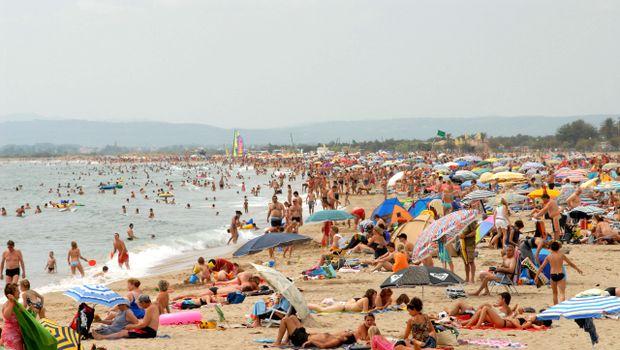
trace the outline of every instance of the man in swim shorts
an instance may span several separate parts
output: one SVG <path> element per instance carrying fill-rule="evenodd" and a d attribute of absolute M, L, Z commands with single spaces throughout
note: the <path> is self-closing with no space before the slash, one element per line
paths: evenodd
<path fill-rule="evenodd" d="M 119 233 L 115 233 L 114 236 L 113 246 L 114 250 L 111 254 L 111 259 L 118 251 L 118 263 L 121 268 L 125 265 L 128 270 L 130 269 L 129 264 L 129 258 L 127 249 L 125 244 L 120 238 Z"/>
<path fill-rule="evenodd" d="M 279 228 L 282 226 L 282 222 L 283 214 L 285 209 L 283 204 L 279 202 L 277 196 L 274 195 L 272 198 L 272 203 L 269 204 L 267 216 L 267 220 L 272 228 Z"/>
<path fill-rule="evenodd" d="M 4 275 L 6 275 L 6 284 L 13 283 L 17 284 L 19 280 L 20 274 L 20 267 L 21 265 L 22 278 L 26 278 L 25 267 L 23 258 L 22 254 L 20 250 L 14 248 L 15 244 L 11 239 L 7 243 L 7 249 L 2 255 L 2 260 L 0 264 L 0 279 L 4 279 Z"/>
<path fill-rule="evenodd" d="M 337 348 L 346 344 L 352 344 L 356 342 L 355 334 L 350 330 L 334 333 L 321 333 L 311 334 L 307 332 L 296 315 L 285 316 L 281 321 L 276 342 L 272 345 L 277 346 L 281 346 L 283 343 L 283 339 L 288 333 L 288 339 L 293 346 L 305 348 L 315 347 L 320 349 Z"/>

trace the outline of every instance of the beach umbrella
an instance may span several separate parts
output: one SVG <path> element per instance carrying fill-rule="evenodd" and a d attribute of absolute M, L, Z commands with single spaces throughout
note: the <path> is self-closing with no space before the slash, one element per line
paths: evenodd
<path fill-rule="evenodd" d="M 501 172 L 505 172 L 510 170 L 510 168 L 506 166 L 497 166 L 492 169 L 492 172 L 496 173 Z"/>
<path fill-rule="evenodd" d="M 234 258 L 257 253 L 267 249 L 282 246 L 297 244 L 311 240 L 312 238 L 294 233 L 266 233 L 247 242 L 241 247 L 233 253 Z"/>
<path fill-rule="evenodd" d="M 605 182 L 598 185 L 593 188 L 595 190 L 601 192 L 607 192 L 620 191 L 620 182 L 616 181 L 612 181 L 608 182 Z"/>
<path fill-rule="evenodd" d="M 521 171 L 525 171 L 531 169 L 537 169 L 544 168 L 544 166 L 542 163 L 536 162 L 527 162 L 523 164 L 520 169 Z"/>
<path fill-rule="evenodd" d="M 411 266 L 396 272 L 389 277 L 381 284 L 380 288 L 403 288 L 428 285 L 435 286 L 446 286 L 463 283 L 463 280 L 457 275 L 449 270 L 438 267 L 415 266 Z"/>
<path fill-rule="evenodd" d="M 620 167 L 620 163 L 608 163 L 604 165 L 603 164 L 602 170 L 609 170 L 616 169 Z"/>
<path fill-rule="evenodd" d="M 477 174 L 471 171 L 465 170 L 458 170 L 460 171 L 456 171 L 452 178 L 461 181 L 473 180 L 478 178 Z"/>
<path fill-rule="evenodd" d="M 593 187 L 596 185 L 598 181 L 598 177 L 595 177 L 581 184 L 580 187 L 581 189 L 585 189 Z"/>
<path fill-rule="evenodd" d="M 306 223 L 313 223 L 329 221 L 342 221 L 356 218 L 354 216 L 342 210 L 323 210 L 316 212 L 307 218 Z"/>
<path fill-rule="evenodd" d="M 98 304 L 110 308 L 120 304 L 126 304 L 127 300 L 107 287 L 102 285 L 84 285 L 71 288 L 63 294 L 70 297 L 79 303 L 89 303 Z"/>
<path fill-rule="evenodd" d="M 391 177 L 388 181 L 387 185 L 390 187 L 391 187 L 395 186 L 398 181 L 402 180 L 405 174 L 404 171 L 400 171 Z"/>
<path fill-rule="evenodd" d="M 431 223 L 420 235 L 413 248 L 412 256 L 414 260 L 418 260 L 424 257 L 430 253 L 434 242 L 446 235 L 448 242 L 455 238 L 457 235 L 471 223 L 475 221 L 478 211 L 476 210 L 460 210 L 451 213 Z"/>
<path fill-rule="evenodd" d="M 476 243 L 478 243 L 490 232 L 494 225 L 494 220 L 493 216 L 488 216 L 485 220 L 481 221 L 476 230 Z"/>
<path fill-rule="evenodd" d="M 572 218 L 576 219 L 587 218 L 591 217 L 595 215 L 600 215 L 605 214 L 605 210 L 599 207 L 590 205 L 585 205 L 587 206 L 579 206 L 573 209 L 569 212 L 569 216 Z"/>
<path fill-rule="evenodd" d="M 527 196 L 533 199 L 534 198 L 541 198 L 544 193 L 546 192 L 549 196 L 549 197 L 554 198 L 558 197 L 560 195 L 560 191 L 553 189 L 549 189 L 543 190 L 542 188 L 530 192 Z"/>
<path fill-rule="evenodd" d="M 494 178 L 495 174 L 489 172 L 481 175 L 479 179 L 479 182 L 484 183 L 491 181 Z"/>
<path fill-rule="evenodd" d="M 264 280 L 286 299 L 288 300 L 291 306 L 295 308 L 298 317 L 302 320 L 306 319 L 310 315 L 310 311 L 307 306 L 307 304 L 302 294 L 292 281 L 280 272 L 272 268 L 255 264 L 251 264 L 258 272 Z"/>
<path fill-rule="evenodd" d="M 491 169 L 489 168 L 476 168 L 472 169 L 472 172 L 479 176 L 485 173 L 491 172 Z"/>
<path fill-rule="evenodd" d="M 525 178 L 523 174 L 514 172 L 506 171 L 502 172 L 495 173 L 494 176 L 490 179 L 495 180 L 502 182 L 515 181 L 520 181 L 525 180 Z"/>
<path fill-rule="evenodd" d="M 484 200 L 490 198 L 496 197 L 496 193 L 486 190 L 476 190 L 469 193 L 465 196 L 463 197 L 463 201 L 468 202 L 474 201 L 477 200 Z"/>
<path fill-rule="evenodd" d="M 79 336 L 74 330 L 69 327 L 60 326 L 52 320 L 44 318 L 40 320 L 41 325 L 50 332 L 51 335 L 58 341 L 57 350 L 81 350 L 82 346 L 80 345 Z"/>
<path fill-rule="evenodd" d="M 529 198 L 527 196 L 511 192 L 507 193 L 505 193 L 497 195 L 494 199 L 489 202 L 493 205 L 496 205 L 500 203 L 501 199 L 504 199 L 507 203 L 508 204 L 513 204 L 526 202 Z"/>
<path fill-rule="evenodd" d="M 620 312 L 620 298 L 613 296 L 592 296 L 588 297 L 575 297 L 550 307 L 536 316 L 541 320 L 559 320 L 561 316 L 570 319 L 599 318 L 606 314 L 612 314 Z"/>

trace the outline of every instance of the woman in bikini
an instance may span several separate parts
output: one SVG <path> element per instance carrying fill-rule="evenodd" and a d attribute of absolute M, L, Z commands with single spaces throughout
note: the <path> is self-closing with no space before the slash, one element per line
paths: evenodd
<path fill-rule="evenodd" d="M 374 289 L 368 289 L 362 298 L 353 298 L 345 302 L 338 302 L 328 306 L 323 306 L 315 304 L 308 304 L 308 308 L 312 311 L 315 311 L 321 313 L 344 312 L 362 312 L 366 313 L 374 309 L 375 309 L 375 300 L 377 293 Z"/>
<path fill-rule="evenodd" d="M 433 325 L 428 315 L 422 313 L 423 301 L 415 296 L 407 306 L 407 310 L 411 317 L 407 322 L 405 332 L 403 337 L 407 343 L 409 340 L 409 345 L 418 346 L 421 348 L 435 348 L 437 343 L 437 336 Z M 411 336 L 411 340 L 407 339 Z"/>
<path fill-rule="evenodd" d="M 83 278 L 84 276 L 84 270 L 79 260 L 89 261 L 81 255 L 81 251 L 78 247 L 77 242 L 73 241 L 71 243 L 71 248 L 68 253 L 67 257 L 67 261 L 70 267 L 72 275 L 75 275 L 77 269 L 80 273 Z"/>

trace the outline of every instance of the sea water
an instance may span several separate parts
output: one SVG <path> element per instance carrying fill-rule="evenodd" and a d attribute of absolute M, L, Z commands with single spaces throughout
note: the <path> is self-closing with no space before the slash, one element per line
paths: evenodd
<path fill-rule="evenodd" d="M 246 220 L 254 218 L 262 230 L 266 224 L 266 208 L 273 192 L 268 186 L 270 175 L 257 175 L 251 167 L 232 168 L 225 190 L 218 187 L 221 166 L 206 163 L 200 166 L 127 164 L 102 164 L 84 161 L 37 161 L 5 161 L 0 163 L 0 206 L 5 207 L 8 215 L 0 218 L 0 243 L 4 249 L 7 240 L 12 239 L 23 253 L 27 276 L 34 288 L 41 292 L 64 290 L 71 286 L 86 283 L 105 283 L 129 277 L 139 277 L 162 271 L 164 267 L 169 271 L 185 267 L 191 270 L 191 262 L 201 254 L 215 256 L 231 252 L 234 247 L 225 247 L 230 236 L 226 231 L 236 210 L 243 210 L 243 197 L 248 196 L 249 212 L 241 217 Z M 82 261 L 86 271 L 86 278 L 71 277 L 67 256 L 71 241 L 77 241 L 83 257 L 97 261 L 95 268 Z M 125 240 L 130 256 L 130 271 L 119 268 L 115 258 L 110 260 L 113 238 L 115 231 Z M 167 204 L 154 193 L 159 188 L 165 188 L 166 179 L 173 182 L 176 204 Z M 208 176 L 216 181 L 216 192 L 210 187 L 199 187 L 189 184 L 181 187 L 181 181 L 194 179 L 198 174 Z M 44 203 L 62 199 L 74 200 L 81 205 L 75 210 L 61 211 L 55 208 L 44 208 Z M 58 269 L 57 274 L 49 274 L 44 270 L 50 250 L 55 253 Z M 99 194 L 99 183 L 113 183 L 118 179 L 123 179 L 123 189 L 117 189 L 114 195 L 111 189 Z M 82 196 L 75 193 L 67 194 L 67 183 L 73 188 L 76 184 L 82 186 L 85 192 Z M 239 244 L 259 234 L 261 231 L 242 231 Z M 15 210 L 27 202 L 31 207 L 22 218 L 16 217 Z M 134 223 L 134 232 L 138 239 L 129 242 L 126 232 L 130 223 Z M 105 264 L 111 271 L 104 277 L 93 277 Z M 263 187 L 260 196 L 252 196 L 249 190 L 256 185 Z M 155 219 L 148 219 L 149 208 L 154 209 Z M 42 208 L 42 214 L 33 214 L 37 204 Z M 246 192 L 241 191 L 241 181 L 245 181 Z M 146 186 L 147 174 L 154 183 Z M 121 205 L 126 205 L 127 214 L 122 214 Z M 143 186 L 149 199 L 139 192 Z M 129 198 L 132 190 L 137 198 Z M 245 177 L 238 180 L 236 173 Z M 61 197 L 55 192 L 60 187 Z M 161 170 L 154 172 L 155 168 L 161 166 Z M 189 266 L 173 266 L 182 263 Z M 185 208 L 189 202 L 191 209 Z M 192 259 L 179 259 L 184 256 Z"/>

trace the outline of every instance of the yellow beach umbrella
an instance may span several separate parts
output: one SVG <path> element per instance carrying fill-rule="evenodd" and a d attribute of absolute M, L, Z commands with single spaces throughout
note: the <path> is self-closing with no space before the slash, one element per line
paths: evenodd
<path fill-rule="evenodd" d="M 580 188 L 583 189 L 594 187 L 597 183 L 598 181 L 598 177 L 596 177 L 592 179 L 585 182 L 580 185 Z"/>
<path fill-rule="evenodd" d="M 58 342 L 57 350 L 81 350 L 84 348 L 79 344 L 78 335 L 74 330 L 69 327 L 60 326 L 52 320 L 44 318 L 40 320 L 42 326 L 48 330 L 51 334 Z"/>
<path fill-rule="evenodd" d="M 488 172 L 487 173 L 483 173 L 478 180 L 480 182 L 485 183 L 491 181 L 494 177 L 495 174 Z"/>
<path fill-rule="evenodd" d="M 531 198 L 538 198 L 542 197 L 542 196 L 545 191 L 541 188 L 528 193 L 530 194 L 527 195 Z M 556 198 L 560 195 L 560 191 L 553 189 L 546 189 L 546 193 L 552 198 Z"/>
<path fill-rule="evenodd" d="M 525 180 L 525 178 L 523 174 L 514 172 L 504 171 L 506 172 L 499 172 L 495 174 L 494 175 L 492 179 L 501 182 L 514 181 L 518 181 Z"/>

